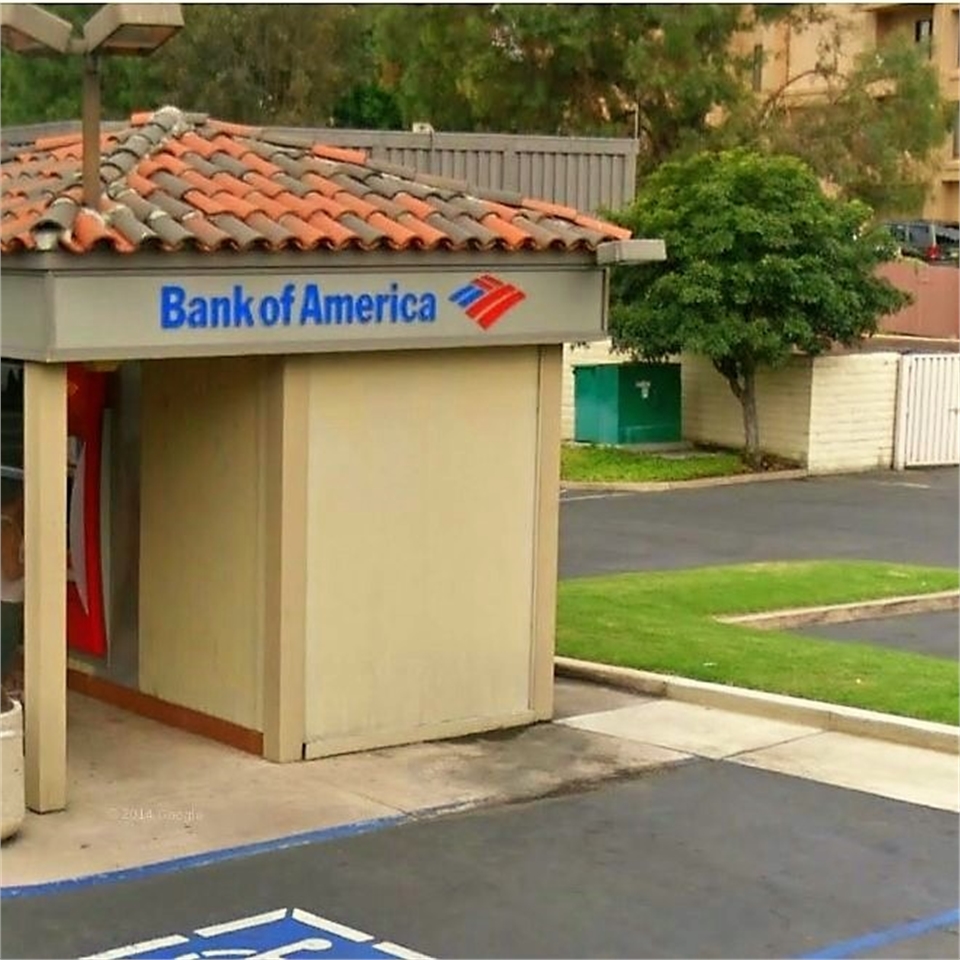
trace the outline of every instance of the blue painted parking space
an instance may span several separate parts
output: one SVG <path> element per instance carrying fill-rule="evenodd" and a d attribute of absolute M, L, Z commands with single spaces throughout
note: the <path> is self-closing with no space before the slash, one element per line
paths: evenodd
<path fill-rule="evenodd" d="M 204 958 L 244 958 L 248 960 L 358 960 L 381 960 L 386 957 L 415 959 L 425 955 L 298 908 L 280 908 L 266 912 L 196 929 L 187 934 L 175 933 L 89 955 L 85 960 L 121 960 L 126 957 L 154 960 L 200 960 Z"/>

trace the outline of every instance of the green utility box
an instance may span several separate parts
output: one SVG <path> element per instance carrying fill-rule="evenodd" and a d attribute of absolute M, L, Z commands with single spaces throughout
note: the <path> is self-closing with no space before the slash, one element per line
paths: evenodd
<path fill-rule="evenodd" d="M 679 442 L 682 438 L 681 387 L 680 364 L 668 363 L 628 363 L 621 364 L 579 365 L 574 367 L 575 391 L 575 440 L 579 442 L 607 444 L 634 444 Z"/>

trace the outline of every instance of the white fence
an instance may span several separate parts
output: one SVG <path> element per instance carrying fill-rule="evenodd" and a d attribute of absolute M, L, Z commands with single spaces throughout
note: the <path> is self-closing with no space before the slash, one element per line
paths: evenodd
<path fill-rule="evenodd" d="M 901 357 L 897 398 L 894 462 L 894 469 L 923 466 L 952 465 L 960 463 L 960 354 L 906 354 Z"/>

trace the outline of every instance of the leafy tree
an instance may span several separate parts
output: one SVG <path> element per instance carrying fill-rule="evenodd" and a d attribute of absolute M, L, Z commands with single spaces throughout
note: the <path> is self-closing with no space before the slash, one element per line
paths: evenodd
<path fill-rule="evenodd" d="M 742 77 L 749 64 L 735 53 L 730 40 L 751 20 L 744 5 L 536 4 L 412 5 L 375 7 L 375 33 L 382 83 L 396 92 L 406 121 L 429 120 L 439 129 L 482 130 L 516 133 L 638 135 L 644 167 L 652 168 L 686 141 L 707 133 L 714 104 L 737 100 L 747 92 Z M 788 16 L 789 7 L 759 6 L 756 16 L 766 20 Z"/>
<path fill-rule="evenodd" d="M 184 4 L 185 29 L 148 58 L 104 57 L 102 63 L 103 117 L 119 120 L 138 110 L 154 108 L 166 102 L 242 122 L 301 125 L 327 125 L 335 116 L 352 125 L 393 125 L 400 117 L 391 96 L 376 86 L 370 18 L 364 7 L 347 4 L 300 5 L 288 4 Z M 82 62 L 79 57 L 28 57 L 4 52 L 2 59 L 2 116 L 5 124 L 79 118 Z M 51 11 L 79 26 L 94 12 L 88 4 L 44 5 Z"/>
<path fill-rule="evenodd" d="M 373 83 L 361 83 L 352 87 L 335 102 L 332 113 L 333 124 L 338 127 L 361 129 L 374 129 L 395 130 L 401 128 L 403 124 L 402 115 L 396 98 L 380 86 Z"/>
<path fill-rule="evenodd" d="M 24 56 L 5 50 L 0 57 L 0 116 L 5 125 L 24 124 L 58 120 L 73 120 L 81 116 L 82 59 L 77 56 Z M 102 113 L 106 119 L 121 119 L 146 106 L 158 105 L 164 86 L 157 58 L 104 57 L 101 64 Z M 95 12 L 95 8 L 84 4 L 49 4 L 42 7 L 75 25 L 75 32 Z"/>
<path fill-rule="evenodd" d="M 746 456 L 755 464 L 760 454 L 755 375 L 762 366 L 782 366 L 795 351 L 816 356 L 836 342 L 848 345 L 875 331 L 879 318 L 904 306 L 908 296 L 875 275 L 875 266 L 894 256 L 892 240 L 885 232 L 864 228 L 872 212 L 862 203 L 827 197 L 813 172 L 797 158 L 764 155 L 740 149 L 718 153 L 701 153 L 685 160 L 666 164 L 648 179 L 632 207 L 614 218 L 640 236 L 664 238 L 667 248 L 667 262 L 617 268 L 612 277 L 611 331 L 615 348 L 651 361 L 686 351 L 707 356 L 742 406 Z"/>
<path fill-rule="evenodd" d="M 165 81 L 180 107 L 207 112 L 239 122 L 321 126 L 329 123 L 335 106 L 344 89 L 364 78 L 364 71 L 370 69 L 365 40 L 366 23 L 359 7 L 347 4 L 298 5 L 297 4 L 201 4 L 184 6 L 185 29 L 158 54 Z"/>

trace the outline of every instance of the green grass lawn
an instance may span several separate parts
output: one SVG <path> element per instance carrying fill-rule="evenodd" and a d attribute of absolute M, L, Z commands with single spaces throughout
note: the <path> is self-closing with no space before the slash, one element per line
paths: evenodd
<path fill-rule="evenodd" d="M 819 561 L 743 565 L 565 580 L 559 584 L 557 650 L 560 655 L 953 724 L 957 724 L 959 688 L 957 663 L 910 652 L 719 623 L 713 617 L 925 593 L 958 587 L 957 570 L 853 561 Z"/>
<path fill-rule="evenodd" d="M 654 482 L 681 481 L 700 478 L 727 476 L 749 471 L 739 454 L 732 452 L 693 452 L 688 455 L 676 456 L 639 452 L 608 446 L 581 446 L 563 445 L 561 452 L 561 479 L 569 481 L 619 482 Z"/>

